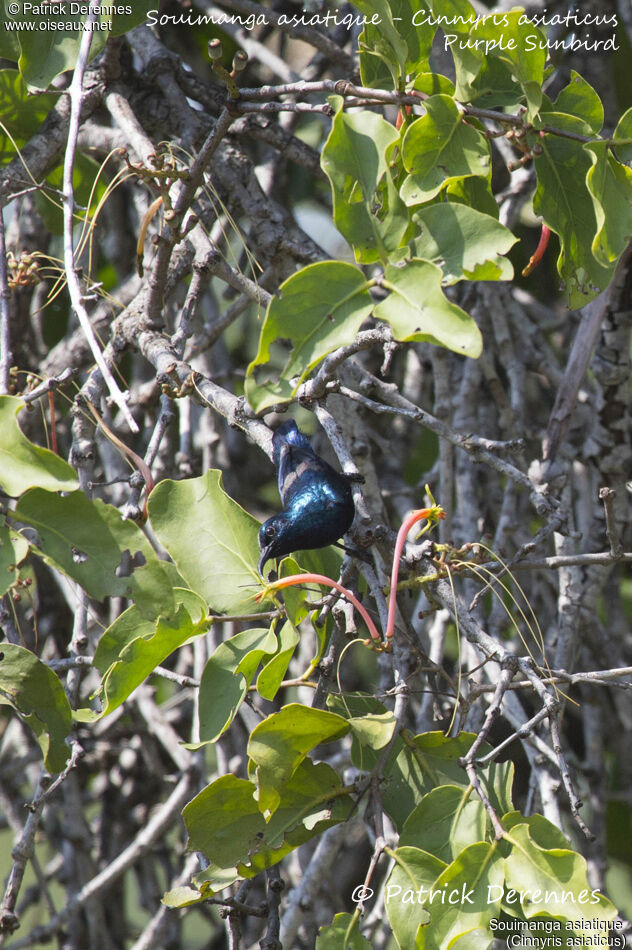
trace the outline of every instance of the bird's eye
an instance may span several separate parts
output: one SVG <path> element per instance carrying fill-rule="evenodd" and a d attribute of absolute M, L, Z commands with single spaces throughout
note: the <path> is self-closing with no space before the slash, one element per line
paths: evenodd
<path fill-rule="evenodd" d="M 274 539 L 276 535 L 276 528 L 272 525 L 266 525 L 264 531 L 266 541 L 270 541 Z"/>

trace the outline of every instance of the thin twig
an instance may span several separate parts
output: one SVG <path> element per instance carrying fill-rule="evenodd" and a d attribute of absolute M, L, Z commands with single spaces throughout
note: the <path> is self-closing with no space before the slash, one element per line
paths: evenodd
<path fill-rule="evenodd" d="M 19 840 L 14 846 L 12 852 L 13 863 L 6 882 L 4 894 L 0 906 L 0 934 L 13 933 L 20 925 L 15 909 L 27 864 L 33 854 L 35 837 L 44 805 L 42 794 L 47 784 L 46 774 L 42 773 L 33 798 L 33 806 L 29 813 Z"/>
<path fill-rule="evenodd" d="M 614 510 L 614 499 L 616 496 L 616 491 L 608 487 L 602 487 L 599 492 L 599 498 L 603 502 L 606 522 L 606 532 L 610 545 L 610 555 L 612 559 L 620 560 L 624 553 L 624 548 L 620 538 Z"/>
<path fill-rule="evenodd" d="M 113 400 L 120 410 L 132 432 L 138 433 L 139 429 L 131 414 L 124 397 L 103 357 L 88 316 L 75 266 L 73 229 L 74 217 L 74 192 L 73 177 L 76 149 L 83 102 L 83 78 L 88 61 L 93 34 L 90 28 L 92 23 L 97 19 L 100 0 L 90 5 L 90 10 L 85 22 L 86 28 L 82 34 L 79 52 L 68 93 L 71 107 L 67 143 L 64 159 L 63 178 L 64 208 L 64 260 L 67 283 L 72 305 L 88 341 L 93 355 Z"/>
<path fill-rule="evenodd" d="M 0 394 L 8 394 L 10 386 L 10 372 L 12 359 L 10 329 L 10 291 L 8 281 L 4 218 L 4 199 L 0 199 Z"/>

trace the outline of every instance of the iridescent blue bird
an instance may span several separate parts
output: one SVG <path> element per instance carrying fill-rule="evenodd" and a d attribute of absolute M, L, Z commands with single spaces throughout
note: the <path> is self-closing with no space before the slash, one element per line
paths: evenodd
<path fill-rule="evenodd" d="M 293 419 L 278 427 L 273 434 L 273 453 L 283 510 L 270 518 L 262 525 L 259 534 L 259 545 L 262 552 L 258 567 L 261 575 L 267 561 L 299 550 L 320 548 L 334 543 L 348 531 L 354 518 L 355 510 L 349 478 L 336 471 L 313 451 L 308 438 L 299 430 Z"/>

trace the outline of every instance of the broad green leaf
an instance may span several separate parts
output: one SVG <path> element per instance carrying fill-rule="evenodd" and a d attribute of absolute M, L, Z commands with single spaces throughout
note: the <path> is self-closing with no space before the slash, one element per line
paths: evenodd
<path fill-rule="evenodd" d="M 267 823 L 255 800 L 256 786 L 250 781 L 231 775 L 223 776 L 203 789 L 182 811 L 189 836 L 189 848 L 203 852 L 215 867 L 213 873 L 216 878 L 218 869 L 233 869 L 242 876 L 251 877 L 277 862 L 289 852 L 311 838 L 348 817 L 353 800 L 343 791 L 339 777 L 329 766 L 304 760 L 284 785 L 280 806 Z M 196 876 L 195 883 L 199 886 L 201 876 Z"/>
<path fill-rule="evenodd" d="M 373 302 L 367 287 L 367 281 L 360 269 L 351 264 L 333 261 L 326 261 L 309 265 L 287 279 L 280 287 L 280 294 L 270 302 L 261 334 L 258 353 L 247 370 L 246 393 L 250 403 L 256 411 L 289 400 L 310 370 L 331 351 L 354 340 L 361 325 L 373 310 Z M 262 372 L 258 369 L 271 362 L 271 347 L 280 340 L 289 341 L 292 349 L 281 371 L 271 378 L 271 367 Z"/>
<path fill-rule="evenodd" d="M 601 921 L 602 946 L 607 946 L 606 923 L 616 917 L 617 911 L 613 904 L 601 893 L 590 888 L 588 883 L 586 861 L 582 856 L 566 848 L 545 848 L 536 840 L 537 830 L 534 835 L 530 830 L 530 819 L 523 819 L 523 823 L 515 825 L 509 830 L 508 839 L 513 846 L 505 862 L 505 888 L 516 892 L 516 901 L 510 899 L 514 896 L 505 893 L 505 900 L 512 913 L 522 912 L 527 920 L 543 914 L 571 921 L 577 925 L 576 934 L 585 932 L 581 925 L 581 921 Z"/>
<path fill-rule="evenodd" d="M 266 833 L 263 844 L 258 853 L 249 855 L 247 861 L 239 864 L 238 869 L 244 876 L 252 877 L 282 858 L 290 851 L 334 825 L 348 820 L 355 807 L 355 802 L 345 790 L 338 774 L 325 763 L 314 764 L 310 759 L 304 759 L 284 785 L 278 807 L 266 824 Z"/>
<path fill-rule="evenodd" d="M 441 288 L 441 269 L 426 261 L 414 259 L 399 267 L 388 265 L 382 285 L 392 293 L 375 308 L 375 317 L 390 324 L 394 337 L 398 340 L 425 341 L 444 346 L 462 355 L 477 358 L 482 351 L 482 337 L 474 320 L 464 311 L 446 298 Z"/>
<path fill-rule="evenodd" d="M 103 676 L 129 647 L 132 641 L 140 637 L 148 638 L 153 635 L 156 625 L 154 618 L 143 619 L 136 605 L 133 605 L 126 610 L 105 630 L 100 639 L 95 652 L 94 663 Z M 164 566 L 171 577 L 171 586 L 176 606 L 183 605 L 190 616 L 197 625 L 206 616 L 206 604 L 196 593 L 181 586 L 182 580 L 178 575 L 173 564 L 165 562 Z"/>
<path fill-rule="evenodd" d="M 331 692 L 327 697 L 326 703 L 329 709 L 349 720 L 353 718 L 362 718 L 366 716 L 381 716 L 387 712 L 385 705 L 371 695 L 363 693 L 351 693 L 345 692 L 341 694 Z"/>
<path fill-rule="evenodd" d="M 421 950 L 446 950 L 449 946 L 458 950 L 460 939 L 476 930 L 487 934 L 487 940 L 478 944 L 481 950 L 492 950 L 493 936 L 489 925 L 492 919 L 498 916 L 500 909 L 500 896 L 495 900 L 490 900 L 490 894 L 496 894 L 503 881 L 503 860 L 495 844 L 480 841 L 467 847 L 442 871 L 432 888 L 437 895 L 433 901 L 431 893 L 424 907 L 430 914 L 429 922 L 420 921 L 416 945 Z"/>
<path fill-rule="evenodd" d="M 386 912 L 398 944 L 401 950 L 411 950 L 416 947 L 416 937 L 419 925 L 430 920 L 429 912 L 423 907 L 423 899 L 435 881 L 446 867 L 445 863 L 422 849 L 402 845 L 394 853 L 395 864 L 384 886 L 384 900 Z"/>
<path fill-rule="evenodd" d="M 503 862 L 494 845 L 480 841 L 462 850 L 449 865 L 420 849 L 400 846 L 394 854 L 396 865 L 385 885 L 385 903 L 388 916 L 399 946 L 403 950 L 422 947 L 426 950 L 445 950 L 449 947 L 488 948 L 493 944 L 489 923 L 500 912 L 500 896 L 489 900 L 490 887 L 494 896 L 503 879 Z M 470 934 L 476 934 L 480 942 L 460 943 Z"/>
<path fill-rule="evenodd" d="M 568 850 L 570 846 L 569 840 L 559 828 L 543 816 L 537 813 L 526 817 L 519 811 L 512 810 L 503 815 L 502 822 L 503 827 L 508 831 L 521 824 L 528 824 L 530 835 L 539 847 L 546 849 L 557 849 Z"/>
<path fill-rule="evenodd" d="M 419 204 L 431 199 L 453 180 L 474 175 L 488 178 L 490 171 L 490 156 L 488 142 L 479 131 L 466 123 L 454 100 L 446 95 L 435 95 L 425 101 L 426 114 L 413 122 L 406 131 L 402 145 L 402 157 L 405 168 L 411 174 L 402 187 L 402 197 L 407 205 Z"/>
<path fill-rule="evenodd" d="M 408 47 L 393 19 L 396 14 L 389 0 L 354 0 L 354 5 L 370 18 L 377 14 L 377 24 L 367 24 L 360 37 L 360 60 L 362 83 L 376 82 L 389 75 L 393 88 L 398 88 L 401 81 L 405 78 Z M 367 58 L 377 60 L 379 65 L 366 62 Z"/>
<path fill-rule="evenodd" d="M 21 72 L 30 89 L 37 90 L 46 90 L 56 76 L 63 72 L 74 68 L 77 58 L 82 36 L 82 25 L 87 17 L 84 12 L 70 12 L 71 5 L 77 11 L 80 5 L 65 4 L 58 5 L 35 4 L 38 11 L 35 15 L 24 9 L 15 19 L 34 23 L 34 30 L 21 30 L 17 35 L 21 51 L 18 63 Z M 102 21 L 98 21 L 92 31 L 91 59 L 104 48 L 108 35 L 107 25 L 105 30 L 100 29 Z M 40 29 L 44 22 L 48 25 L 49 29 Z"/>
<path fill-rule="evenodd" d="M 587 174 L 587 184 L 594 201 L 594 207 L 598 228 L 592 247 L 593 252 L 598 261 L 606 267 L 617 261 L 632 236 L 632 170 L 619 162 L 610 154 L 608 144 L 604 142 L 593 142 L 585 146 L 594 164 Z"/>
<path fill-rule="evenodd" d="M 456 180 L 447 186 L 446 193 L 448 201 L 466 205 L 471 208 L 496 219 L 499 217 L 499 207 L 491 189 L 489 180 L 479 177 L 469 177 Z"/>
<path fill-rule="evenodd" d="M 485 840 L 488 821 L 484 806 L 480 800 L 471 789 L 450 785 L 441 785 L 429 792 L 410 814 L 405 823 L 400 838 L 400 846 L 408 845 L 420 848 L 434 855 L 442 861 L 449 863 L 466 847 L 477 842 Z"/>
<path fill-rule="evenodd" d="M 72 728 L 72 712 L 62 684 L 56 674 L 29 650 L 15 644 L 1 643 L 0 648 L 0 704 L 10 705 L 19 713 L 35 734 L 44 755 L 45 768 L 52 773 L 60 772 L 64 767 L 70 751 L 64 740 Z"/>
<path fill-rule="evenodd" d="M 80 490 L 62 497 L 36 487 L 30 490 L 19 500 L 14 517 L 35 527 L 38 532 L 39 544 L 33 550 L 47 562 L 78 582 L 91 597 L 101 601 L 107 596 L 132 597 L 142 615 L 154 618 L 159 614 L 170 615 L 174 610 L 175 602 L 165 567 L 137 525 L 122 518 L 117 509 L 98 500 L 90 501 Z"/>
<path fill-rule="evenodd" d="M 455 90 L 454 83 L 448 78 L 440 73 L 430 72 L 416 74 L 413 82 L 409 84 L 411 88 L 418 92 L 422 92 L 429 96 L 433 96 L 439 94 L 444 94 L 450 97 L 454 96 Z"/>
<path fill-rule="evenodd" d="M 263 698 L 271 701 L 276 695 L 283 679 L 300 638 L 298 631 L 293 623 L 289 620 L 281 626 L 278 635 L 278 646 L 276 651 L 269 661 L 265 663 L 257 678 L 256 687 L 259 694 Z"/>
<path fill-rule="evenodd" d="M 11 61 L 15 61 L 19 58 L 20 50 L 18 39 L 18 33 L 13 31 L 11 27 L 7 28 L 6 23 L 15 19 L 15 17 L 11 16 L 5 8 L 9 0 L 0 0 L 0 57 L 5 58 Z M 0 109 L 0 116 L 2 111 Z"/>
<path fill-rule="evenodd" d="M 408 0 L 391 0 L 387 3 L 382 0 L 364 0 L 355 4 L 367 14 L 369 10 L 377 12 L 380 17 L 379 23 L 367 25 L 359 39 L 361 81 L 366 87 L 399 88 L 406 76 L 414 78 L 422 71 L 427 71 L 436 28 L 427 5 L 419 0 L 412 2 Z"/>
<path fill-rule="evenodd" d="M 208 628 L 201 611 L 197 610 L 197 620 L 193 620 L 185 607 L 181 603 L 174 617 L 169 619 L 160 617 L 157 623 L 143 620 L 135 606 L 128 608 L 104 633 L 95 653 L 94 664 L 102 675 L 103 701 L 101 716 L 106 716 L 123 703 L 140 684 L 172 653 L 192 637 L 205 632 Z M 111 658 L 118 649 L 117 657 L 112 663 Z"/>
<path fill-rule="evenodd" d="M 516 112 L 524 101 L 524 93 L 522 88 L 515 79 L 509 66 L 491 55 L 484 58 L 476 77 L 470 85 L 470 93 L 467 100 L 477 107 L 489 109 L 503 107 L 508 111 Z"/>
<path fill-rule="evenodd" d="M 356 767 L 365 770 L 364 761 L 370 762 L 367 772 L 375 762 L 374 754 L 384 747 L 392 738 L 393 728 L 396 724 L 392 712 L 386 709 L 383 704 L 371 696 L 361 693 L 346 693 L 339 695 L 331 693 L 327 698 L 327 705 L 330 710 L 345 718 L 351 727 L 352 757 Z M 369 758 L 365 760 L 363 753 L 363 747 L 369 751 Z"/>
<path fill-rule="evenodd" d="M 52 492 L 59 491 L 72 491 L 78 488 L 78 481 L 74 469 L 54 452 L 36 445 L 27 439 L 20 429 L 16 417 L 25 404 L 19 397 L 3 395 L 0 398 L 0 486 L 5 493 L 11 496 L 18 496 L 31 487 L 39 487 Z"/>
<path fill-rule="evenodd" d="M 616 155 L 620 161 L 628 163 L 632 162 L 632 107 L 630 107 L 619 120 L 613 135 L 614 142 L 621 141 L 626 144 L 616 145 Z"/>
<path fill-rule="evenodd" d="M 208 900 L 212 893 L 205 893 L 195 888 L 186 885 L 171 889 L 164 894 L 160 902 L 169 908 L 182 908 L 191 906 Z M 234 876 L 231 876 L 231 885 L 234 880 Z"/>
<path fill-rule="evenodd" d="M 484 54 L 469 42 L 469 31 L 479 18 L 468 0 L 429 0 L 433 13 L 443 32 L 443 48 L 451 53 L 454 63 L 456 78 L 456 98 L 463 102 L 470 101 L 471 84 L 478 72 L 484 59 Z"/>
<path fill-rule="evenodd" d="M 368 746 L 375 750 L 379 750 L 385 747 L 391 739 L 398 722 L 391 710 L 378 714 L 369 714 L 358 717 L 352 717 L 347 720 L 354 736 L 362 746 Z"/>
<path fill-rule="evenodd" d="M 447 738 L 440 732 L 431 732 L 413 737 L 407 737 L 407 742 L 397 739 L 384 771 L 387 777 L 382 790 L 382 798 L 384 807 L 400 831 L 408 817 L 426 794 L 441 785 L 454 785 L 465 788 L 469 787 L 469 780 L 459 761 L 467 752 L 474 739 L 473 734 L 463 733 L 454 738 Z M 512 763 L 492 764 L 480 772 L 481 784 L 492 804 L 499 814 L 505 814 L 511 810 L 511 791 L 513 776 Z M 369 770 L 373 767 L 375 754 L 369 749 L 363 749 L 362 768 Z M 486 744 L 482 755 L 490 749 Z M 354 764 L 359 765 L 354 757 Z"/>
<path fill-rule="evenodd" d="M 204 476 L 178 481 L 164 480 L 153 489 L 148 502 L 149 518 L 158 538 L 171 556 L 187 585 L 205 600 L 211 612 L 230 615 L 251 614 L 268 608 L 256 604 L 254 597 L 260 584 L 257 571 L 259 523 L 227 495 L 222 486 L 222 476 L 220 470 L 208 470 Z"/>
<path fill-rule="evenodd" d="M 322 742 L 327 742 L 341 737 L 348 732 L 348 724 L 341 716 L 328 712 L 294 703 L 286 706 L 277 713 L 272 714 L 255 727 L 250 736 L 248 744 L 248 754 L 255 768 L 259 809 L 268 816 L 277 809 L 281 801 L 284 786 L 311 749 Z"/>
<path fill-rule="evenodd" d="M 531 122 L 539 110 L 542 99 L 542 83 L 546 56 L 545 35 L 530 22 L 524 22 L 523 10 L 512 10 L 495 16 L 481 17 L 471 30 L 469 40 L 487 57 L 496 58 L 507 66 L 523 88 L 527 104 L 526 118 Z"/>
<path fill-rule="evenodd" d="M 19 148 L 34 134 L 58 100 L 58 94 L 47 94 L 36 96 L 29 96 L 25 83 L 17 70 L 3 68 L 0 72 L 0 164 L 5 164 L 16 156 L 16 144 Z M 15 34 L 9 33 L 3 29 L 0 21 L 0 55 L 17 60 L 19 53 L 19 46 Z M 15 56 L 2 51 L 2 44 L 7 37 L 16 44 Z M 0 0 L 0 11 L 2 8 L 2 0 Z"/>
<path fill-rule="evenodd" d="M 75 66 L 83 32 L 82 27 L 88 11 L 88 3 L 64 3 L 56 4 L 37 3 L 26 5 L 22 4 L 19 12 L 10 19 L 32 26 L 13 34 L 20 48 L 19 67 L 30 88 L 46 89 L 55 76 Z M 129 5 L 130 14 L 124 12 L 112 14 L 113 7 L 126 8 L 125 4 L 103 5 L 104 10 L 92 29 L 91 59 L 101 51 L 110 35 L 121 35 L 146 20 L 147 14 L 152 8 L 153 0 L 135 0 L 134 4 Z M 6 0 L 3 7 L 7 10 Z"/>
<path fill-rule="evenodd" d="M 113 12 L 111 19 L 112 26 L 111 35 L 116 36 L 121 36 L 133 29 L 137 25 L 145 23 L 148 19 L 151 26 L 153 22 L 152 16 L 148 18 L 148 14 L 152 10 L 155 18 L 156 10 L 155 0 L 135 0 L 130 4 L 115 4 L 111 5 L 116 12 Z"/>
<path fill-rule="evenodd" d="M 555 100 L 554 105 L 551 111 L 568 114 L 584 121 L 590 128 L 594 134 L 598 135 L 603 126 L 604 116 L 604 111 L 602 103 L 598 95 L 590 84 L 574 70 L 571 70 L 571 80 L 560 92 Z"/>
<path fill-rule="evenodd" d="M 192 880 L 192 884 L 201 891 L 203 895 L 207 898 L 242 879 L 244 879 L 238 873 L 236 868 L 222 868 L 210 862 L 206 868 L 195 875 Z"/>
<path fill-rule="evenodd" d="M 265 821 L 257 808 L 254 800 L 255 786 L 249 781 L 230 774 L 222 776 L 202 790 L 184 809 L 182 813 L 189 837 L 189 847 L 193 850 L 199 850 L 216 865 L 227 869 L 236 866 L 241 860 L 245 860 L 252 848 L 256 848 L 258 839 L 265 831 Z"/>
<path fill-rule="evenodd" d="M 337 913 L 334 918 L 331 925 L 320 927 L 315 945 L 315 950 L 371 950 L 371 944 L 358 930 L 358 919 L 348 913 Z"/>
<path fill-rule="evenodd" d="M 277 640 L 271 630 L 251 629 L 239 633 L 219 644 L 205 665 L 201 680 L 199 694 L 199 735 L 201 742 L 214 742 L 231 723 L 248 691 L 261 658 L 277 651 Z"/>
<path fill-rule="evenodd" d="M 538 183 L 534 198 L 534 211 L 543 218 L 545 224 L 559 236 L 561 248 L 557 264 L 558 271 L 565 284 L 571 308 L 580 308 L 608 285 L 615 266 L 604 267 L 595 257 L 592 248 L 598 226 L 592 198 L 587 186 L 587 176 L 592 166 L 591 156 L 581 143 L 558 135 L 547 134 L 539 140 L 544 152 L 534 159 Z M 551 126 L 583 135 L 591 135 L 591 129 L 583 121 L 564 114 L 545 113 L 546 122 Z"/>
<path fill-rule="evenodd" d="M 461 204 L 453 202 L 428 205 L 414 213 L 413 219 L 420 233 L 410 244 L 415 258 L 422 258 L 438 265 L 442 269 L 444 282 L 450 284 L 462 279 L 477 280 L 486 278 L 484 264 L 492 264 L 498 275 L 495 279 L 512 279 L 513 269 L 510 263 L 503 257 L 518 240 L 511 231 L 494 218 Z"/>
<path fill-rule="evenodd" d="M 9 528 L 6 524 L 0 524 L 0 596 L 4 595 L 15 583 L 19 576 L 18 566 L 28 554 L 29 548 L 28 542 L 14 529 Z"/>
<path fill-rule="evenodd" d="M 379 260 L 386 261 L 388 254 L 398 248 L 408 224 L 408 213 L 393 184 L 386 154 L 400 137 L 394 126 L 379 115 L 368 111 L 349 113 L 343 111 L 344 100 L 337 95 L 329 99 L 336 110 L 330 133 L 322 151 L 321 164 L 332 185 L 334 220 L 337 228 L 353 246 L 358 260 L 367 263 Z"/>

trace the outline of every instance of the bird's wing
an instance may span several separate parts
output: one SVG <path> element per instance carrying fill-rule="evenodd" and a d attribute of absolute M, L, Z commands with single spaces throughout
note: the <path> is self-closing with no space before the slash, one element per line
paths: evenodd
<path fill-rule="evenodd" d="M 294 498 L 314 484 L 330 478 L 333 471 L 327 463 L 316 455 L 310 447 L 305 448 L 285 442 L 279 453 L 278 478 L 279 490 L 283 506 L 286 510 L 291 505 Z"/>

